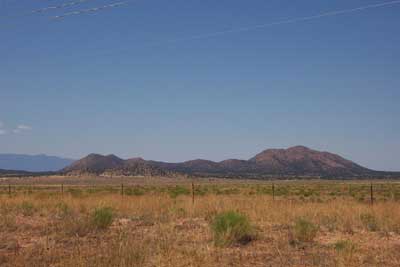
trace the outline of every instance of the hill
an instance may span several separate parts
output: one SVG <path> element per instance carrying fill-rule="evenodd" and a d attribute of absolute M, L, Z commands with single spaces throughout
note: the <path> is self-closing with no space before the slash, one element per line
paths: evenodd
<path fill-rule="evenodd" d="M 105 156 L 97 154 L 90 154 L 82 159 L 74 162 L 69 166 L 61 170 L 62 173 L 70 175 L 92 174 L 101 175 L 118 175 L 135 176 L 139 175 L 148 176 L 166 176 L 167 174 L 164 170 L 140 158 L 136 158 L 125 160 L 121 159 L 114 155 L 109 155 Z"/>
<path fill-rule="evenodd" d="M 262 152 L 253 157 L 249 161 L 254 163 L 266 172 L 278 174 L 302 175 L 319 176 L 360 176 L 372 174 L 374 171 L 356 164 L 335 154 L 313 150 L 303 146 L 297 146 L 286 149 L 269 149 Z"/>
<path fill-rule="evenodd" d="M 272 176 L 277 177 L 304 177 L 341 178 L 352 177 L 356 178 L 381 177 L 391 177 L 395 176 L 400 177 L 400 173 L 375 171 L 364 167 L 333 153 L 316 151 L 303 146 L 298 146 L 285 149 L 267 149 L 256 155 L 248 160 L 230 159 L 219 162 L 200 159 L 177 163 L 170 163 L 155 161 L 147 161 L 141 158 L 136 158 L 124 160 L 113 155 L 104 156 L 96 154 L 91 154 L 63 169 L 62 173 L 70 175 L 73 174 L 82 174 L 86 173 L 100 175 L 132 175 L 155 176 L 186 175 L 206 177 L 268 178 Z"/>

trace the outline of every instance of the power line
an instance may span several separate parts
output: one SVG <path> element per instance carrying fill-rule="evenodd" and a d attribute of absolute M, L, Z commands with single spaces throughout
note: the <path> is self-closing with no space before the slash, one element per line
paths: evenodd
<path fill-rule="evenodd" d="M 37 14 L 45 13 L 46 12 L 60 9 L 67 8 L 81 4 L 85 3 L 86 2 L 93 1 L 91 0 L 78 0 L 74 1 L 60 4 L 58 5 L 50 6 L 33 10 L 17 15 L 1 16 L 0 15 L 0 19 L 17 19 L 22 17 L 31 16 Z"/>
<path fill-rule="evenodd" d="M 0 17 L 0 19 L 6 19 L 4 18 L 10 19 L 14 18 L 15 19 L 20 18 L 26 16 L 32 16 L 36 14 L 42 14 L 49 11 L 67 8 L 88 2 L 93 0 L 76 0 L 78 1 L 69 2 L 54 6 L 47 7 L 34 10 L 23 14 L 12 16 L 4 17 Z M 123 1 L 106 5 L 74 11 L 51 17 L 51 19 L 62 19 L 68 16 L 84 14 L 85 13 L 96 12 L 100 11 L 104 9 L 112 8 L 124 5 L 130 2 L 133 2 L 133 0 L 126 0 L 128 1 Z M 16 28 L 16 25 L 8 23 L 9 24 L 2 23 L 0 25 L 0 29 L 5 29 Z"/>
<path fill-rule="evenodd" d="M 237 28 L 233 28 L 228 30 L 214 32 L 186 37 L 178 39 L 168 40 L 162 43 L 174 43 L 182 41 L 194 40 L 199 39 L 205 39 L 222 35 L 233 33 L 237 33 L 250 31 L 284 24 L 289 24 L 306 21 L 318 19 L 325 17 L 331 17 L 345 14 L 358 12 L 370 9 L 400 4 L 400 0 L 392 1 L 369 5 L 348 9 L 339 10 L 326 12 L 315 15 L 288 19 L 269 23 Z M 65 17 L 79 15 L 87 13 L 91 13 L 100 11 L 106 9 L 122 6 L 134 1 L 135 0 L 128 0 L 115 3 L 92 8 L 85 9 L 74 11 L 51 17 L 51 19 L 55 20 L 64 19 Z M 36 13 L 41 13 L 49 10 L 63 8 L 80 4 L 91 0 L 78 0 L 73 2 L 65 3 L 61 5 L 44 8 L 32 11 L 26 15 Z M 3 27 L 5 26 L 3 23 Z"/>
<path fill-rule="evenodd" d="M 106 9 L 118 7 L 126 4 L 133 1 L 121 1 L 123 2 L 119 2 L 111 4 L 101 6 L 97 7 L 80 10 L 74 11 L 51 17 L 51 19 L 64 19 L 65 17 L 83 14 L 88 13 L 96 12 Z"/>
<path fill-rule="evenodd" d="M 182 41 L 201 39 L 205 39 L 217 36 L 233 33 L 237 33 L 250 31 L 284 24 L 290 24 L 298 22 L 313 20 L 325 17 L 330 17 L 335 16 L 362 11 L 364 10 L 376 8 L 398 4 L 400 4 L 400 0 L 385 2 L 384 3 L 374 4 L 363 6 L 355 8 L 326 12 L 315 15 L 295 18 L 273 22 L 271 23 L 261 24 L 245 27 L 237 28 L 233 28 L 229 30 L 221 31 L 210 33 L 190 36 L 185 38 L 171 40 L 165 41 L 169 43 L 174 43 Z"/>
<path fill-rule="evenodd" d="M 61 4 L 56 6 L 52 6 L 39 9 L 31 11 L 31 13 L 42 13 L 51 10 L 60 9 L 69 7 L 81 4 L 92 0 L 77 0 L 79 1 L 70 2 Z"/>

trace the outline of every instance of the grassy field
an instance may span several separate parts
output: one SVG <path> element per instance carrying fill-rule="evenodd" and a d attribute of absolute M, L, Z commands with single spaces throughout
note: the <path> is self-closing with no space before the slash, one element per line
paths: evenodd
<path fill-rule="evenodd" d="M 270 182 L 204 179 L 200 180 L 149 178 L 88 178 L 43 177 L 39 178 L 0 180 L 0 266 L 208 266 L 400 266 L 400 183 L 373 180 L 373 206 L 371 202 L 371 182 L 346 181 L 296 181 Z M 194 203 L 192 193 L 192 180 L 194 184 Z"/>

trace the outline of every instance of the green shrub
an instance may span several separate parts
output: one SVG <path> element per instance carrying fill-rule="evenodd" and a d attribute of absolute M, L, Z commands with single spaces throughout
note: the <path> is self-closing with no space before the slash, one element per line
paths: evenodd
<path fill-rule="evenodd" d="M 323 215 L 325 216 L 321 216 L 320 223 L 320 225 L 326 227 L 329 232 L 332 232 L 338 229 L 339 219 L 337 215 Z"/>
<path fill-rule="evenodd" d="M 363 225 L 367 230 L 371 231 L 375 231 L 379 230 L 379 228 L 378 223 L 376 217 L 372 214 L 368 213 L 364 213 L 360 215 L 360 219 Z"/>
<path fill-rule="evenodd" d="M 169 209 L 169 213 L 170 211 L 171 215 L 174 215 L 180 217 L 184 217 L 188 214 L 187 213 L 185 209 L 181 207 L 179 208 L 175 206 L 173 206 Z"/>
<path fill-rule="evenodd" d="M 256 189 L 256 193 L 262 195 L 272 195 L 272 187 L 268 186 L 269 187 L 261 186 L 257 186 Z"/>
<path fill-rule="evenodd" d="M 355 245 L 349 240 L 339 240 L 341 241 L 337 241 L 334 245 L 334 247 L 337 252 L 344 253 L 350 253 L 354 252 L 355 248 Z"/>
<path fill-rule="evenodd" d="M 73 217 L 71 216 L 64 219 L 62 225 L 62 229 L 67 236 L 72 236 L 76 237 L 77 236 L 82 237 L 87 235 L 92 229 L 92 224 L 90 220 L 90 217 L 86 216 L 75 216 Z"/>
<path fill-rule="evenodd" d="M 278 187 L 276 187 L 275 190 L 275 196 L 285 196 L 289 195 L 289 191 L 286 187 L 280 186 Z"/>
<path fill-rule="evenodd" d="M 240 192 L 241 191 L 237 188 L 221 188 L 223 189 L 219 189 L 216 193 L 218 195 L 228 195 L 239 194 Z"/>
<path fill-rule="evenodd" d="M 87 188 L 85 192 L 89 194 L 101 193 L 99 192 L 103 191 L 99 188 Z"/>
<path fill-rule="evenodd" d="M 108 207 L 103 207 L 99 208 L 96 208 L 92 214 L 92 224 L 98 229 L 105 229 L 109 227 L 112 223 L 114 218 L 114 212 L 112 208 Z"/>
<path fill-rule="evenodd" d="M 16 218 L 14 214 L 0 214 L 0 231 L 8 232 L 8 233 L 16 231 L 18 228 L 16 221 Z"/>
<path fill-rule="evenodd" d="M 82 197 L 83 195 L 83 191 L 81 189 L 75 188 L 68 188 L 67 192 L 71 194 L 72 197 Z"/>
<path fill-rule="evenodd" d="M 354 256 L 356 251 L 356 247 L 354 243 L 349 240 L 340 240 L 334 244 L 334 247 L 336 252 L 339 257 L 337 257 L 337 266 L 352 266 L 352 259 Z"/>
<path fill-rule="evenodd" d="M 71 215 L 72 212 L 70 208 L 67 204 L 63 202 L 60 202 L 56 204 L 56 214 L 61 218 L 65 218 Z"/>
<path fill-rule="evenodd" d="M 217 215 L 214 218 L 211 225 L 214 237 L 214 241 L 217 246 L 229 246 L 235 244 L 245 244 L 251 241 L 254 237 L 254 231 L 253 227 L 250 223 L 248 217 L 242 214 L 232 211 L 227 211 L 229 212 L 224 212 Z"/>
<path fill-rule="evenodd" d="M 208 189 L 206 187 L 202 187 L 198 186 L 196 187 L 195 188 L 195 195 L 198 196 L 204 196 L 208 193 Z"/>
<path fill-rule="evenodd" d="M 170 189 L 169 187 L 168 192 L 171 198 L 175 198 L 179 196 L 180 195 L 186 195 L 190 194 L 190 190 L 184 187 L 180 186 L 176 186 L 171 188 Z"/>
<path fill-rule="evenodd" d="M 145 191 L 141 188 L 137 187 L 133 187 L 131 188 L 126 188 L 124 192 L 126 194 L 124 195 L 135 196 L 140 196 L 145 194 Z"/>
<path fill-rule="evenodd" d="M 295 240 L 301 242 L 309 242 L 313 241 L 317 234 L 318 230 L 318 226 L 317 226 L 311 222 L 304 218 L 299 218 L 295 220 L 295 221 L 293 229 L 293 232 Z"/>
<path fill-rule="evenodd" d="M 35 208 L 33 204 L 29 202 L 25 201 L 21 203 L 20 206 L 21 211 L 24 216 L 32 216 L 34 213 L 36 209 Z"/>

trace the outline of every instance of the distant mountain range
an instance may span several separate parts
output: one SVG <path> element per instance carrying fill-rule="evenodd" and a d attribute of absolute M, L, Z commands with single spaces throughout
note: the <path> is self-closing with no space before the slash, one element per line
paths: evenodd
<path fill-rule="evenodd" d="M 24 171 L 8 170 L 0 169 L 0 177 L 5 176 L 9 177 L 16 176 L 24 176 L 29 175 L 29 172 Z"/>
<path fill-rule="evenodd" d="M 184 175 L 206 177 L 256 178 L 283 177 L 322 177 L 320 178 L 357 177 L 364 178 L 371 177 L 400 177 L 400 172 L 387 172 L 375 171 L 361 166 L 349 160 L 343 158 L 335 154 L 313 150 L 303 146 L 297 146 L 286 149 L 268 149 L 247 160 L 230 159 L 219 162 L 200 159 L 178 163 L 170 163 L 155 161 L 145 160 L 141 158 L 135 158 L 124 160 L 114 155 L 109 155 L 105 156 L 96 154 L 91 154 L 84 158 L 73 163 L 60 171 L 67 175 L 96 174 L 94 175 L 159 176 L 163 176 Z"/>
<path fill-rule="evenodd" d="M 30 172 L 41 172 L 58 171 L 62 169 L 71 164 L 74 160 L 70 159 L 44 155 L 34 155 L 12 154 L 0 154 L 0 169 L 11 170 L 18 170 Z"/>

